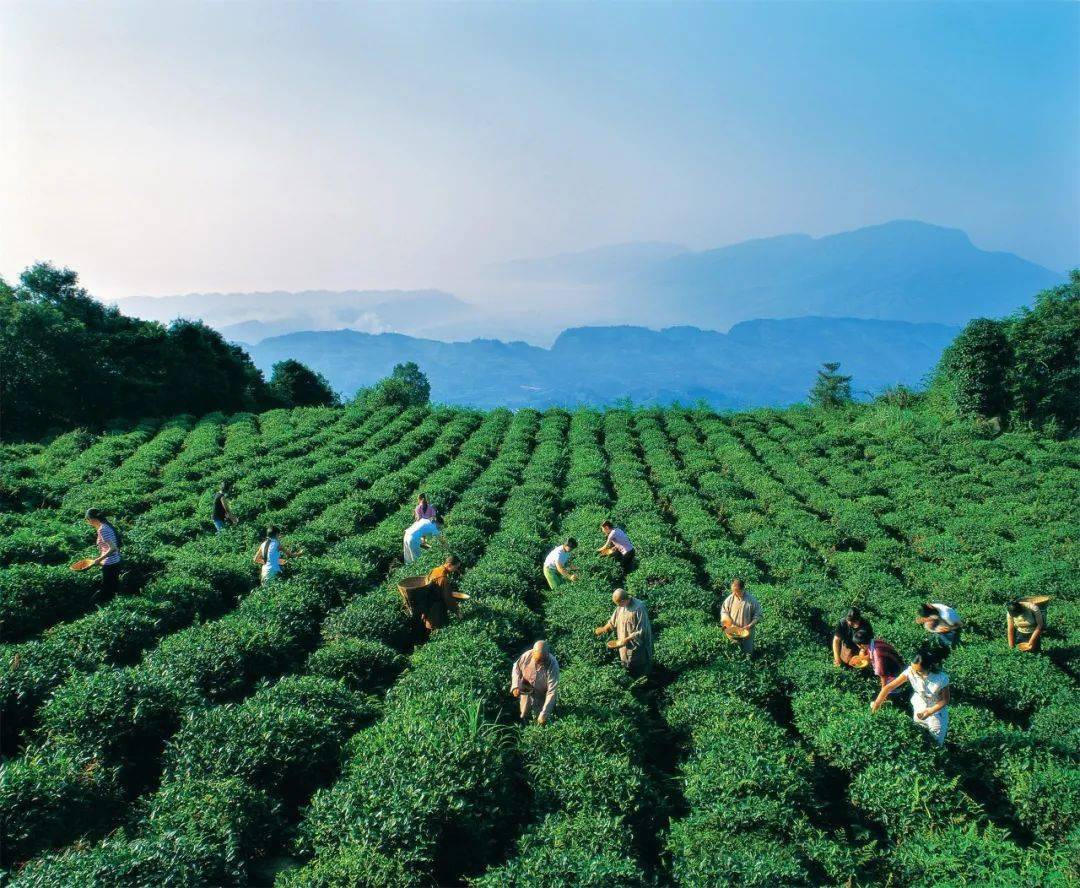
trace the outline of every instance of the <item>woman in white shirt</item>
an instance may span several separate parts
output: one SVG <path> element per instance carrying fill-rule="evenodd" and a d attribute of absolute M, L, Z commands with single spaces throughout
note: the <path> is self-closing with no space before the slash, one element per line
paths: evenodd
<path fill-rule="evenodd" d="M 259 546 L 253 559 L 253 563 L 260 566 L 261 582 L 265 583 L 269 580 L 280 575 L 282 571 L 282 555 L 293 556 L 301 553 L 283 550 L 279 538 L 279 529 L 275 526 L 271 526 L 266 529 L 266 536 L 264 540 Z"/>
<path fill-rule="evenodd" d="M 894 679 L 883 686 L 871 706 L 871 710 L 876 712 L 892 692 L 908 682 L 912 688 L 911 702 L 914 722 L 927 730 L 939 746 L 944 744 L 948 728 L 948 707 L 951 695 L 948 675 L 941 671 L 942 652 L 932 649 L 922 649 L 914 658 L 910 666 Z"/>

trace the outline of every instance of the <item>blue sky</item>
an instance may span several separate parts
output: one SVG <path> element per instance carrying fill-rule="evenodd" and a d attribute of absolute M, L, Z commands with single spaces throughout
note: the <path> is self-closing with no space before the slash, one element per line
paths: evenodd
<path fill-rule="evenodd" d="M 701 248 L 785 232 L 829 233 L 899 217 L 964 228 L 982 248 L 1009 250 L 1058 270 L 1080 263 L 1080 5 L 1027 3 L 535 4 L 38 4 L 5 5 L 0 32 L 0 273 L 9 277 L 33 260 L 47 258 L 78 268 L 93 291 L 107 297 L 194 291 L 451 285 L 486 263 L 632 240 L 666 240 Z"/>

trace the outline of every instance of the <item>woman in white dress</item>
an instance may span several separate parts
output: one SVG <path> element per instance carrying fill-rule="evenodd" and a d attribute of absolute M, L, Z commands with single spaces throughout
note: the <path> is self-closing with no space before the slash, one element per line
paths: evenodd
<path fill-rule="evenodd" d="M 909 667 L 897 677 L 883 686 L 871 706 L 871 710 L 876 712 L 892 692 L 908 682 L 912 688 L 911 702 L 914 722 L 929 731 L 938 746 L 944 744 L 948 728 L 948 705 L 950 701 L 949 677 L 939 669 L 943 658 L 941 649 L 924 649 L 917 653 Z"/>

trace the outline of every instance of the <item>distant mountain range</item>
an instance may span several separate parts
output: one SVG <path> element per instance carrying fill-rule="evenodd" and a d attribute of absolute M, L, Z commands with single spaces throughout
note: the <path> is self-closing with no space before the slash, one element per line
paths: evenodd
<path fill-rule="evenodd" d="M 580 287 L 591 287 L 593 299 L 607 303 L 608 313 L 626 321 L 654 327 L 689 323 L 720 330 L 740 321 L 758 318 L 786 318 L 806 315 L 961 324 L 976 316 L 1002 316 L 1031 301 L 1036 292 L 1061 282 L 1065 276 L 1005 252 L 989 252 L 976 248 L 964 232 L 913 221 L 896 221 L 818 238 L 797 234 L 754 240 L 707 251 L 682 251 L 669 244 L 625 244 L 592 251 L 503 264 L 495 269 L 518 285 L 572 285 L 574 299 L 589 299 Z"/>
<path fill-rule="evenodd" d="M 483 407 L 535 407 L 609 404 L 628 397 L 643 405 L 704 400 L 718 409 L 785 404 L 804 400 L 822 361 L 841 360 L 845 372 L 854 374 L 854 387 L 865 397 L 897 382 L 918 384 L 959 329 L 942 325 L 870 320 L 807 317 L 787 320 L 760 320 L 738 323 L 727 334 L 684 326 L 655 331 L 633 326 L 573 328 L 562 333 L 549 350 L 524 343 L 479 339 L 468 342 L 447 343 L 394 334 L 368 334 L 352 331 L 298 333 L 267 339 L 250 350 L 255 361 L 266 373 L 279 360 L 295 357 L 327 376 L 335 389 L 347 396 L 387 375 L 396 363 L 415 360 L 430 378 L 434 401 Z"/>
<path fill-rule="evenodd" d="M 445 290 L 371 290 L 206 294 L 123 300 L 121 309 L 138 317 L 166 321 L 176 317 L 201 318 L 236 341 L 253 344 L 271 336 L 303 331 L 349 329 L 371 333 L 392 332 L 440 340 L 468 340 L 480 336 L 548 345 L 567 327 L 586 325 L 636 324 L 654 329 L 689 324 L 720 331 L 744 320 L 814 316 L 893 320 L 960 325 L 976 316 L 1002 316 L 1031 301 L 1036 292 L 1061 282 L 1065 276 L 1010 254 L 977 249 L 962 231 L 912 221 L 897 221 L 818 238 L 796 234 L 749 241 L 717 249 L 696 252 L 671 243 L 630 243 L 535 259 L 514 260 L 485 268 L 453 295 Z"/>

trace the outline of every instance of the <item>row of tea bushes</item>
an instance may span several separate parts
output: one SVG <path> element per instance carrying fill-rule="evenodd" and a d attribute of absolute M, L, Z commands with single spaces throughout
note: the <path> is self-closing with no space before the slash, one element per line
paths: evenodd
<path fill-rule="evenodd" d="M 639 835 L 658 798 L 645 768 L 648 711 L 630 690 L 632 681 L 591 629 L 606 622 L 611 613 L 610 592 L 622 578 L 612 561 L 596 554 L 591 544 L 610 504 L 605 481 L 606 466 L 600 447 L 601 423 L 597 414 L 577 412 L 571 421 L 569 463 L 564 488 L 564 507 L 570 508 L 549 546 L 572 535 L 580 541 L 571 561 L 580 571 L 578 581 L 544 593 L 543 611 L 548 643 L 561 664 L 560 689 L 554 719 L 544 726 L 529 723 L 521 731 L 517 749 L 531 802 L 510 858 L 473 881 L 478 888 L 572 883 L 583 886 L 634 886 L 647 881 L 640 859 Z M 539 560 L 530 579 L 535 584 L 543 583 Z"/>
<path fill-rule="evenodd" d="M 236 610 L 223 618 L 168 636 L 137 670 L 138 678 L 125 684 L 125 670 L 93 674 L 87 680 L 75 678 L 58 690 L 47 708 L 54 708 L 71 693 L 79 699 L 75 709 L 84 716 L 71 731 L 51 724 L 43 755 L 33 752 L 7 765 L 7 791 L 0 799 L 0 810 L 11 813 L 5 855 L 58 844 L 88 827 L 77 817 L 57 819 L 58 814 L 71 811 L 71 799 L 65 793 L 72 782 L 62 765 L 80 761 L 94 761 L 94 769 L 116 777 L 101 788 L 120 800 L 138 791 L 145 768 L 154 769 L 153 760 L 183 707 L 226 700 L 244 692 L 258 678 L 283 672 L 307 654 L 329 609 L 358 586 L 374 578 L 378 564 L 325 562 L 332 574 L 313 574 L 321 563 L 316 559 L 307 559 L 297 580 L 276 581 L 247 597 Z M 398 472 L 406 489 L 397 499 L 403 501 L 423 477 L 451 456 L 477 424 L 477 416 L 463 413 L 446 427 L 441 442 Z M 107 735 L 122 737 L 132 734 L 134 720 L 163 707 L 175 720 L 152 730 L 158 742 L 138 742 L 142 756 L 127 755 L 127 749 L 109 745 Z M 87 681 L 124 683 L 132 692 L 113 695 L 80 693 Z M 96 806 L 84 793 L 86 816 L 96 824 L 108 819 L 107 805 Z M 164 707 L 150 703 L 165 685 L 172 693 Z M 44 780 L 56 789 L 53 793 L 34 791 Z M 107 733 L 87 730 L 92 721 L 108 728 Z M 29 805 L 25 794 L 33 792 L 38 805 Z M 392 505 L 384 501 L 374 518 Z M 48 752 L 60 757 L 55 767 Z"/>
<path fill-rule="evenodd" d="M 564 449 L 564 419 L 557 413 L 544 417 L 531 458 L 523 446 L 516 474 L 508 466 L 496 486 L 508 494 L 499 525 L 497 510 L 490 512 L 477 502 L 477 530 L 491 536 L 485 552 L 463 579 L 462 588 L 475 597 L 464 605 L 462 619 L 437 632 L 411 656 L 409 668 L 387 694 L 383 720 L 353 739 L 344 776 L 333 787 L 317 794 L 301 826 L 301 850 L 312 859 L 307 865 L 279 876 L 280 885 L 357 885 L 411 884 L 431 880 L 447 883 L 491 854 L 504 823 L 513 813 L 513 768 L 498 722 L 506 693 L 507 657 L 538 624 L 519 592 L 534 571 L 554 514 L 553 471 Z"/>

